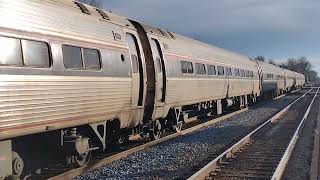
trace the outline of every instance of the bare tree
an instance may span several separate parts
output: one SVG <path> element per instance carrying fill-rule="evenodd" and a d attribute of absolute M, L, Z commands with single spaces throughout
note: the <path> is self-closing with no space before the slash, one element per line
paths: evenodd
<path fill-rule="evenodd" d="M 254 60 L 265 62 L 265 57 L 263 56 L 258 56 L 254 58 L 256 59 Z"/>
<path fill-rule="evenodd" d="M 316 71 L 312 70 L 308 71 L 305 75 L 307 79 L 307 81 L 312 81 L 310 82 L 319 81 L 318 73 Z"/>
<path fill-rule="evenodd" d="M 273 59 L 269 59 L 268 62 L 268 63 L 273 65 L 278 66 L 278 65 Z"/>
<path fill-rule="evenodd" d="M 294 71 L 301 73 L 305 73 L 306 72 L 311 71 L 312 67 L 311 63 L 305 58 L 307 57 L 301 57 L 297 59 L 295 58 L 291 58 L 287 59 L 287 62 L 281 64 L 281 67 Z"/>
<path fill-rule="evenodd" d="M 307 80 L 310 81 L 314 81 L 318 80 L 318 73 L 313 70 L 312 69 L 312 64 L 308 61 L 306 57 L 301 57 L 299 58 L 291 58 L 287 59 L 287 62 L 281 64 L 280 67 L 297 72 L 298 72 L 305 75 Z"/>

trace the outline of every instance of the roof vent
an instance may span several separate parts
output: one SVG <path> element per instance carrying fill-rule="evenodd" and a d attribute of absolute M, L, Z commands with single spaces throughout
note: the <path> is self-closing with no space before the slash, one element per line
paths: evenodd
<path fill-rule="evenodd" d="M 171 38 L 175 39 L 175 37 L 171 32 L 167 31 L 167 32 L 171 37 Z"/>
<path fill-rule="evenodd" d="M 103 19 L 108 20 L 110 20 L 110 18 L 104 11 L 100 9 L 96 9 L 97 12 L 101 15 Z"/>
<path fill-rule="evenodd" d="M 159 28 L 157 28 L 163 36 L 166 36 L 166 33 Z"/>
<path fill-rule="evenodd" d="M 80 8 L 83 13 L 90 15 L 91 14 L 87 7 L 83 4 L 79 2 L 75 1 L 75 4 Z"/>

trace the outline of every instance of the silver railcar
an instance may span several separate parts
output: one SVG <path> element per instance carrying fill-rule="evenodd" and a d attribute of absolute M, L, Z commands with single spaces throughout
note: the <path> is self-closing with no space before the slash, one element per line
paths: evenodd
<path fill-rule="evenodd" d="M 267 91 L 285 91 L 284 72 L 279 68 L 251 61 L 246 57 L 170 32 L 143 24 L 81 3 L 67 0 L 18 0 L 14 1 L 0 0 L 0 47 L 0 103 L 0 177 L 18 177 L 23 173 L 36 169 L 38 165 L 25 168 L 17 165 L 30 164 L 35 161 L 46 160 L 42 152 L 47 152 L 48 157 L 55 157 L 56 150 L 68 159 L 68 162 L 83 165 L 89 161 L 91 151 L 99 149 L 105 150 L 111 141 L 123 142 L 130 135 L 139 134 L 143 136 L 149 133 L 154 140 L 165 130 L 180 130 L 183 123 L 207 114 L 219 114 L 231 107 L 239 108 L 246 106 Z M 295 74 L 296 86 L 302 86 L 304 82 L 304 75 Z M 278 79 L 269 78 L 268 74 L 274 74 Z M 37 153 L 38 159 L 30 158 Z"/>

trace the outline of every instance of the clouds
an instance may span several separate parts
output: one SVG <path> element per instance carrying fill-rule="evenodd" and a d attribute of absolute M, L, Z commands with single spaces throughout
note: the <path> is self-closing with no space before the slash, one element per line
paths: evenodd
<path fill-rule="evenodd" d="M 200 0 L 202 1 L 186 0 L 163 1 L 157 0 L 133 0 L 127 1 L 121 0 L 113 1 L 105 2 L 105 7 L 113 10 L 121 14 L 150 23 L 171 28 L 180 32 L 199 31 L 219 33 L 234 31 L 236 29 L 242 31 L 250 29 L 271 29 L 295 31 L 300 32 L 309 28 L 311 24 L 318 24 L 316 16 L 320 15 L 318 8 L 320 8 L 320 3 L 312 0 L 271 0 L 267 1 L 247 0 L 227 0 L 223 1 L 213 0 Z M 320 25 L 316 25 L 318 30 Z M 194 26 L 189 26 L 193 24 Z"/>
<path fill-rule="evenodd" d="M 320 25 L 319 21 L 320 13 L 320 1 L 314 0 L 271 0 L 267 1 L 257 0 L 226 0 L 222 1 L 216 0 L 175 0 L 171 1 L 149 0 L 110 0 L 104 2 L 104 7 L 118 14 L 126 16 L 149 24 L 154 25 L 210 43 L 231 50 L 250 56 L 263 55 L 267 57 L 283 59 L 285 57 L 309 56 L 316 57 L 314 54 L 320 53 Z"/>

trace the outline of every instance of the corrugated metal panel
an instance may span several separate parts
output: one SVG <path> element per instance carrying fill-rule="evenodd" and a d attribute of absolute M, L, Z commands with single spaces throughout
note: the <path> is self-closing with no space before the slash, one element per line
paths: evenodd
<path fill-rule="evenodd" d="M 0 129 L 9 126 L 16 126 L 24 124 L 44 122 L 78 116 L 82 116 L 98 114 L 112 114 L 114 118 L 118 117 L 119 112 L 130 110 L 131 100 L 131 78 L 125 78 L 91 77 L 41 76 L 11 76 L 1 75 L 0 90 Z M 127 119 L 125 119 L 123 124 L 127 124 Z M 89 123 L 84 121 L 84 124 Z"/>
<path fill-rule="evenodd" d="M 201 102 L 201 100 L 208 100 L 209 98 L 214 99 L 220 99 L 226 96 L 227 92 L 226 93 L 225 79 L 219 79 L 215 80 L 207 79 L 183 78 L 167 78 L 167 104 L 173 104 L 194 101 Z"/>
<path fill-rule="evenodd" d="M 179 104 L 184 103 L 185 105 L 189 102 L 194 102 L 192 101 L 201 102 L 209 100 L 213 100 L 222 99 L 226 97 L 227 93 L 227 80 L 222 78 L 217 78 L 213 79 L 209 78 L 198 79 L 192 78 L 167 78 L 167 104 Z M 252 87 L 252 80 L 244 79 L 233 79 L 229 80 L 230 84 L 229 88 L 229 96 L 231 97 L 243 95 L 251 94 L 253 90 Z"/>
<path fill-rule="evenodd" d="M 88 7 L 93 13 L 89 15 L 82 13 L 78 7 L 71 1 L 57 0 L 53 1 L 49 0 L 17 0 L 13 1 L 7 0 L 0 0 L 0 10 L 1 14 L 0 19 L 0 27 L 33 32 L 71 38 L 86 40 L 96 42 L 117 44 L 125 47 L 124 36 L 121 26 L 116 24 L 99 20 L 99 14 L 92 7 Z M 119 24 L 129 24 L 132 26 L 129 21 L 122 17 L 111 15 L 112 21 Z M 113 35 L 112 30 L 122 35 L 122 41 L 115 41 Z"/>
<path fill-rule="evenodd" d="M 251 69 L 255 69 L 255 63 L 251 62 L 247 57 L 222 49 L 208 44 L 203 43 L 199 41 L 192 39 L 176 34 L 173 35 L 177 38 L 173 39 L 169 39 L 165 38 L 160 39 L 167 45 L 167 50 L 165 47 L 164 52 L 169 53 L 181 55 L 197 58 L 204 60 L 210 61 L 227 64 L 238 66 L 241 66 L 245 68 Z"/>
<path fill-rule="evenodd" d="M 259 87 L 258 86 L 259 81 L 258 80 L 250 79 L 230 79 L 229 82 L 229 97 L 233 97 L 236 96 L 252 94 L 253 92 L 255 93 L 259 93 L 259 89 L 254 87 L 253 83 L 255 83 L 255 86 Z"/>

